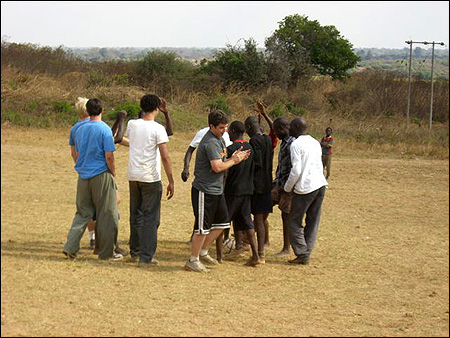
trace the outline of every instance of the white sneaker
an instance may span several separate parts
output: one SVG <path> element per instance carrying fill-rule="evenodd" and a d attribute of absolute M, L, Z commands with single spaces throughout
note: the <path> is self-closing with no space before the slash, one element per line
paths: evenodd
<path fill-rule="evenodd" d="M 216 259 L 212 258 L 209 254 L 205 254 L 207 255 L 201 256 L 199 257 L 200 261 L 205 264 L 211 266 L 219 265 L 219 263 Z"/>
<path fill-rule="evenodd" d="M 211 270 L 208 269 L 198 260 L 192 262 L 189 260 L 188 260 L 185 265 L 184 269 L 188 271 L 201 272 L 207 273 Z"/>
<path fill-rule="evenodd" d="M 121 260 L 123 259 L 123 255 L 122 254 L 116 253 L 114 251 L 113 256 L 114 257 L 110 258 L 110 260 L 115 261 Z"/>

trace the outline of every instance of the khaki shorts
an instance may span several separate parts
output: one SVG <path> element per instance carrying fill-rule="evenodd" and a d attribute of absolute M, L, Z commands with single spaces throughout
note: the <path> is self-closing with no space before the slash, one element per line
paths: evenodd
<path fill-rule="evenodd" d="M 271 192 L 272 193 L 272 197 L 273 205 L 277 205 L 278 204 L 279 209 L 284 213 L 285 213 L 289 214 L 291 210 L 291 206 L 293 194 L 292 192 L 290 193 L 285 192 L 283 188 L 281 187 L 274 187 Z"/>

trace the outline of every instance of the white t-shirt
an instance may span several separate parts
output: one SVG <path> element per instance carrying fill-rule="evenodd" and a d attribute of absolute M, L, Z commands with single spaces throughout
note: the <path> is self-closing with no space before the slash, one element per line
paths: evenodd
<path fill-rule="evenodd" d="M 210 130 L 210 127 L 205 127 L 197 132 L 190 144 L 191 147 L 196 148 L 197 148 L 200 142 L 208 131 Z M 227 147 L 232 144 L 228 133 L 226 131 L 223 136 L 226 146 Z"/>
<path fill-rule="evenodd" d="M 293 142 L 290 149 L 292 166 L 290 174 L 284 188 L 285 192 L 291 192 L 293 189 L 296 194 L 308 194 L 324 186 L 329 186 L 323 174 L 322 151 L 320 143 L 312 137 L 308 135 L 301 135 Z"/>
<path fill-rule="evenodd" d="M 135 181 L 151 183 L 161 181 L 161 159 L 158 145 L 169 142 L 169 139 L 166 130 L 162 125 L 154 121 L 146 121 L 142 119 L 129 120 L 127 127 L 127 133 L 129 140 L 129 162 L 127 176 L 128 181 Z"/>

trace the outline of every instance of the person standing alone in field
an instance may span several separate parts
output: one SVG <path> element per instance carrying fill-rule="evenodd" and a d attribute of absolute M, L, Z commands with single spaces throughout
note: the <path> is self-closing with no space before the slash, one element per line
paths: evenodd
<path fill-rule="evenodd" d="M 322 150 L 322 160 L 323 166 L 326 171 L 326 179 L 329 179 L 331 171 L 331 163 L 334 144 L 334 140 L 331 136 L 332 132 L 333 132 L 331 127 L 327 127 L 325 131 L 326 132 L 326 136 L 322 137 L 320 144 L 321 144 Z"/>
<path fill-rule="evenodd" d="M 75 259 L 80 247 L 80 240 L 89 221 L 96 215 L 97 221 L 96 225 L 99 248 L 98 253 L 100 259 L 120 259 L 124 257 L 114 252 L 118 234 L 118 213 L 116 197 L 115 166 L 114 151 L 116 150 L 111 129 L 107 124 L 102 121 L 103 105 L 99 99 L 91 99 L 85 104 L 91 120 L 79 127 L 75 134 L 74 141 L 77 154 L 75 168 L 79 175 L 77 186 L 77 195 L 76 202 L 77 210 L 71 226 L 63 252 L 69 259 Z"/>
<path fill-rule="evenodd" d="M 221 111 L 214 111 L 209 114 L 208 119 L 210 129 L 202 139 L 198 147 L 194 172 L 194 180 L 192 186 L 191 197 L 195 219 L 194 234 L 192 240 L 191 255 L 185 265 L 185 270 L 199 272 L 210 272 L 203 264 L 212 265 L 220 264 L 214 259 L 208 254 L 208 251 L 214 241 L 220 236 L 224 229 L 230 228 L 230 224 L 228 220 L 228 212 L 224 194 L 224 172 L 228 169 L 247 159 L 251 152 L 240 149 L 234 152 L 230 158 L 226 158 L 227 153 L 223 135 L 227 129 L 228 121 L 227 115 Z"/>
<path fill-rule="evenodd" d="M 157 233 L 160 223 L 160 214 L 162 193 L 161 172 L 161 160 L 168 179 L 167 194 L 168 200 L 174 196 L 174 181 L 172 171 L 172 165 L 167 144 L 169 140 L 165 127 L 155 121 L 162 106 L 162 100 L 157 95 L 146 95 L 141 98 L 140 104 L 142 111 L 142 118 L 128 121 L 127 132 L 129 143 L 129 161 L 127 177 L 129 182 L 130 200 L 130 254 L 133 260 L 139 258 L 139 266 L 148 267 L 158 263 L 154 257 L 157 247 Z"/>
<path fill-rule="evenodd" d="M 296 258 L 288 263 L 305 265 L 309 263 L 310 257 L 314 247 L 320 221 L 322 203 L 324 199 L 327 182 L 323 174 L 323 167 L 321 159 L 321 147 L 319 142 L 311 136 L 306 134 L 307 124 L 303 118 L 296 118 L 290 122 L 290 134 L 297 139 L 292 144 L 290 149 L 291 155 L 292 168 L 288 179 L 284 187 L 285 192 L 294 192 L 292 202 L 290 216 L 290 242 Z M 302 225 L 305 214 L 305 226 Z"/>

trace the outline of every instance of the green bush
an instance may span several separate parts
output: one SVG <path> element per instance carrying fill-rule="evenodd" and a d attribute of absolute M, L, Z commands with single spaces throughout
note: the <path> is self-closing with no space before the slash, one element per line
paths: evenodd
<path fill-rule="evenodd" d="M 223 96 L 219 96 L 216 100 L 208 101 L 205 106 L 211 110 L 221 110 L 227 114 L 229 116 L 233 115 L 225 97 Z"/>
<path fill-rule="evenodd" d="M 139 103 L 134 103 L 126 102 L 126 103 L 116 106 L 111 112 L 107 112 L 105 115 L 105 120 L 110 121 L 114 121 L 117 117 L 118 112 L 122 111 L 120 110 L 125 110 L 127 113 L 127 119 L 130 119 L 137 118 L 141 110 L 140 105 Z"/>

